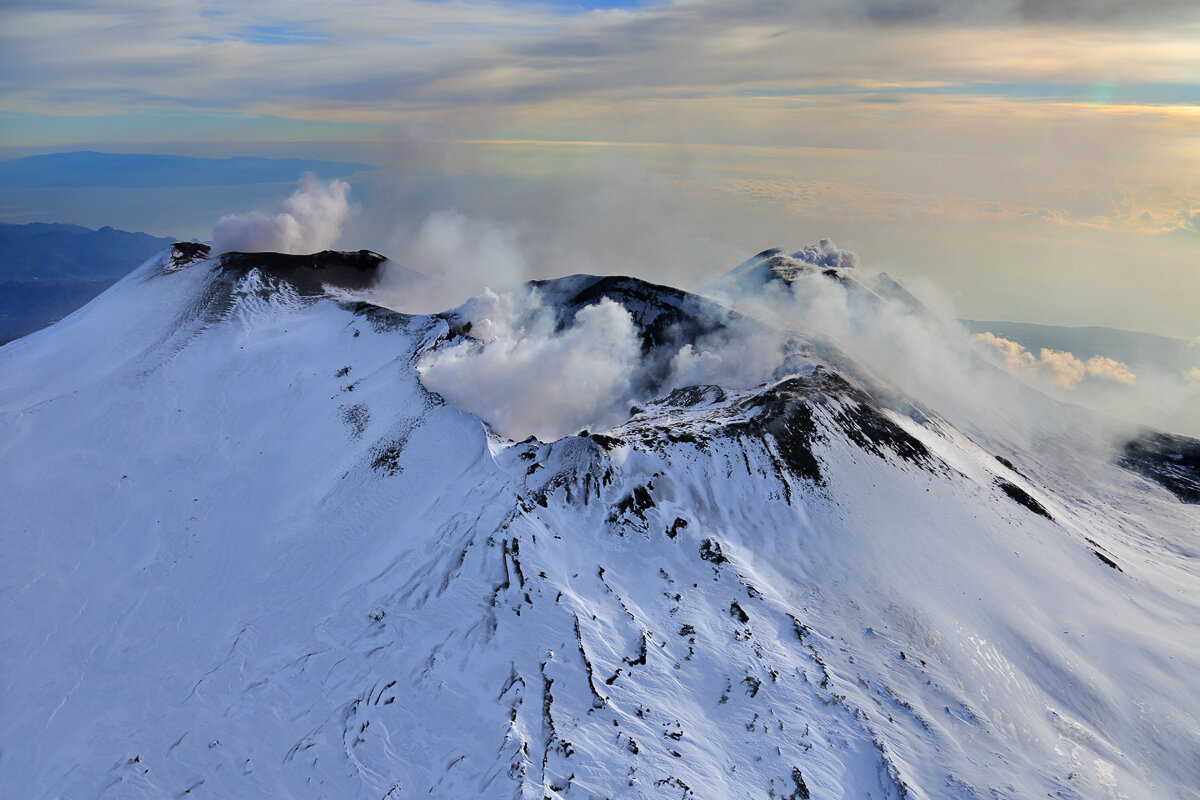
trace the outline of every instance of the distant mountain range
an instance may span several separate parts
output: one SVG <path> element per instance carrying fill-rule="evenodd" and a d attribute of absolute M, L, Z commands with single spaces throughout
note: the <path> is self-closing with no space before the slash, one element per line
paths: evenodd
<path fill-rule="evenodd" d="M 85 280 L 115 280 L 122 277 L 147 258 L 175 241 L 172 237 L 157 237 L 138 232 L 130 232 L 107 227 L 95 230 L 76 225 L 45 223 L 32 223 L 21 225 L 0 224 L 0 281 Z"/>
<path fill-rule="evenodd" d="M 22 225 L 0 224 L 0 345 L 39 329 L 69 314 L 89 301 L 148 258 L 171 244 L 174 240 L 105 227 L 98 230 L 67 224 L 33 223 Z"/>

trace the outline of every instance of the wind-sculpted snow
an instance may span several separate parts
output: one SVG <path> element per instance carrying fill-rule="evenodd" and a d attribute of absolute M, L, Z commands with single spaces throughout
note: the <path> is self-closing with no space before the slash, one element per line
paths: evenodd
<path fill-rule="evenodd" d="M 485 341 L 464 310 L 430 317 L 392 313 L 312 272 L 286 272 L 274 256 L 198 261 L 163 254 L 68 320 L 0 350 L 0 493 L 0 630 L 0 795 L 18 797 L 868 798 L 1195 797 L 1200 703 L 1189 688 L 1200 668 L 1196 509 L 1132 472 L 1083 452 L 1067 473 L 1055 448 L 971 438 L 933 409 L 905 400 L 829 348 L 785 331 L 776 370 L 756 384 L 673 385 L 672 357 L 771 329 L 697 297 L 628 279 L 575 277 L 540 285 L 540 304 L 561 334 L 603 307 L 629 321 L 635 370 L 628 385 L 646 389 L 614 424 L 549 441 L 505 439 L 425 385 L 417 366 L 437 352 Z"/>

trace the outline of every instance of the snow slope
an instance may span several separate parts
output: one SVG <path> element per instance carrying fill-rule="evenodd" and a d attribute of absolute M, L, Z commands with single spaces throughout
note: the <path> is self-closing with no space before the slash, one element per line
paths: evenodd
<path fill-rule="evenodd" d="M 788 372 L 756 387 L 686 386 L 639 404 L 619 426 L 550 442 L 506 440 L 421 385 L 421 357 L 471 337 L 456 315 L 404 316 L 358 301 L 382 258 L 369 253 L 211 258 L 177 250 L 159 255 L 66 321 L 0 349 L 0 792 L 3 797 L 432 797 L 1111 798 L 1200 797 L 1200 699 L 1200 508 L 1089 450 L 1066 471 L 1056 451 L 970 436 L 931 409 L 904 402 L 824 344 L 798 343 Z M 639 385 L 662 388 L 658 348 L 675 348 L 735 318 L 706 300 L 635 280 L 574 277 L 540 287 L 567 327 L 578 309 L 607 297 L 631 311 L 650 364 Z"/>

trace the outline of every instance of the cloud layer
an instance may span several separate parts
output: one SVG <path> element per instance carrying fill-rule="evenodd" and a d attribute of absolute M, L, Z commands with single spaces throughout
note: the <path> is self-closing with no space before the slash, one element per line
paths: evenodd
<path fill-rule="evenodd" d="M 1125 0 L 873 0 L 805 2 L 694 0 L 589 11 L 582 5 L 364 0 L 347 13 L 332 15 L 316 0 L 219 5 L 118 0 L 100 5 L 68 2 L 6 4 L 0 45 L 7 82 L 0 92 L 8 107 L 43 112 L 207 108 L 294 116 L 297 109 L 333 111 L 341 118 L 380 119 L 431 109 L 513 105 L 588 96 L 610 101 L 609 93 L 662 98 L 721 94 L 732 88 L 927 86 L 950 79 L 965 83 L 1072 78 L 1084 86 L 1120 73 L 1129 82 L 1189 83 L 1196 58 L 1181 47 L 1157 52 L 1145 36 L 1114 37 L 1111 31 L 1151 30 L 1168 41 L 1188 42 L 1186 20 L 1196 20 L 1196 4 L 1181 0 L 1136 3 Z M 1028 59 L 1029 48 L 1038 46 L 1038 59 Z"/>
<path fill-rule="evenodd" d="M 996 336 L 988 331 L 970 337 L 988 355 L 999 358 L 1000 362 L 1018 374 L 1060 388 L 1069 390 L 1074 389 L 1086 378 L 1093 378 L 1132 386 L 1138 378 L 1127 365 L 1108 357 L 1094 356 L 1085 361 L 1078 358 L 1071 353 L 1043 348 L 1037 356 L 1016 342 Z"/>
<path fill-rule="evenodd" d="M 1166 364 L 1147 363 L 1138 365 L 1137 373 L 1127 364 L 1107 356 L 1092 356 L 1084 360 L 1069 352 L 1043 348 L 1036 354 L 1013 341 L 986 332 L 972 335 L 971 341 L 984 356 L 1018 378 L 1058 398 L 1100 411 L 1114 418 L 1174 433 L 1200 437 L 1200 368 L 1192 367 L 1181 370 Z"/>

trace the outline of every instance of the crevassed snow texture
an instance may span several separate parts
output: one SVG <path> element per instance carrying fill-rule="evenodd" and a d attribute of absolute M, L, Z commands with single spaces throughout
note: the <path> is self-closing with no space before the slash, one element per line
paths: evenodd
<path fill-rule="evenodd" d="M 449 330 L 443 319 L 372 313 L 327 299 L 303 298 L 251 271 L 220 315 L 201 312 L 213 261 L 166 273 L 153 260 L 72 318 L 0 350 L 0 792 L 5 797 L 357 797 L 1195 798 L 1200 779 L 1196 678 L 1200 673 L 1197 508 L 1110 464 L 1090 463 L 1086 492 L 1063 479 L 1039 452 L 1007 451 L 1019 474 L 950 426 L 868 408 L 855 393 L 824 392 L 817 373 L 787 385 L 809 387 L 811 400 L 784 413 L 769 390 L 700 390 L 649 406 L 604 435 L 512 444 L 425 390 L 415 364 Z"/>

